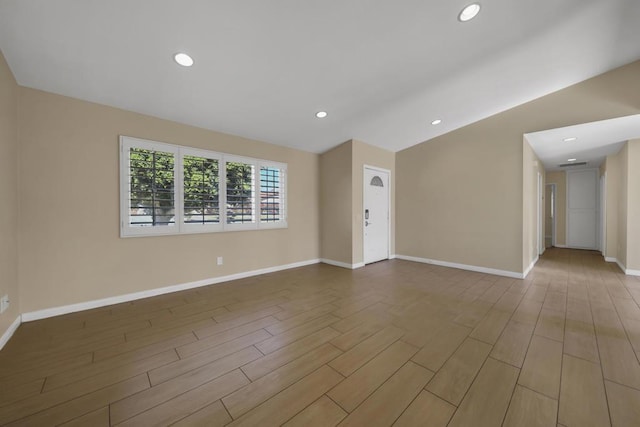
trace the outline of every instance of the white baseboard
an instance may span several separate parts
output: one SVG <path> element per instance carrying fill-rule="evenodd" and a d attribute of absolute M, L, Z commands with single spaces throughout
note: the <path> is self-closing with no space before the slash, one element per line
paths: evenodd
<path fill-rule="evenodd" d="M 555 244 L 554 247 L 561 248 L 567 248 L 567 245 L 563 245 Z"/>
<path fill-rule="evenodd" d="M 305 261 L 289 264 L 250 271 L 230 275 L 211 278 L 175 285 L 122 295 L 96 300 L 30 312 L 22 314 L 22 321 L 26 322 L 80 311 L 112 305 L 179 291 L 220 283 L 254 276 L 264 274 L 320 263 L 319 258 Z"/>
<path fill-rule="evenodd" d="M 325 259 L 323 258 L 319 260 L 321 261 L 320 262 L 327 264 L 344 268 L 349 269 L 355 269 L 359 268 L 364 267 L 365 264 L 363 262 L 359 263 L 351 264 L 333 260 L 329 259 Z"/>
<path fill-rule="evenodd" d="M 0 338 L 0 351 L 3 348 L 15 332 L 22 322 L 20 314 Z"/>
<path fill-rule="evenodd" d="M 631 269 L 627 269 L 625 265 L 620 262 L 620 261 L 616 259 L 615 261 L 622 270 L 626 275 L 635 276 L 640 276 L 640 270 Z"/>
<path fill-rule="evenodd" d="M 625 265 L 617 259 L 613 257 L 606 257 L 604 258 L 606 262 L 615 262 L 626 275 L 635 276 L 640 276 L 640 270 L 628 269 L 627 269 Z"/>
<path fill-rule="evenodd" d="M 539 259 L 539 256 L 537 256 L 530 264 L 527 268 L 522 275 L 522 278 L 526 278 L 526 277 L 530 272 L 533 268 Z"/>
<path fill-rule="evenodd" d="M 496 269 L 478 266 L 455 263 L 430 259 L 397 254 L 396 258 L 404 260 L 430 264 L 441 266 L 454 268 L 471 271 L 484 273 L 514 278 L 522 279 L 525 275 L 521 273 L 510 271 Z"/>

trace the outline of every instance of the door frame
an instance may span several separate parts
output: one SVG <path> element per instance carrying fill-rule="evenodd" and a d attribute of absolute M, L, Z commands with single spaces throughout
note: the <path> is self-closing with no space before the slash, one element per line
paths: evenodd
<path fill-rule="evenodd" d="M 551 200 L 547 200 L 546 203 L 551 203 L 551 213 L 552 217 L 551 226 L 551 246 L 555 248 L 556 242 L 556 237 L 557 205 L 556 195 L 557 187 L 557 183 L 550 183 L 545 185 L 545 188 L 550 185 L 551 189 Z M 545 236 L 545 247 L 546 245 L 546 234 Z M 544 213 L 546 214 L 546 208 Z M 546 215 L 545 219 L 546 222 Z"/>
<path fill-rule="evenodd" d="M 391 219 L 390 215 L 391 207 L 391 182 L 392 178 L 390 170 L 366 164 L 364 164 L 362 174 L 363 178 L 362 195 L 362 206 L 361 211 L 362 219 L 361 223 L 362 229 L 362 245 L 363 255 L 362 261 L 364 265 L 368 265 L 365 256 L 365 224 L 364 213 L 366 198 L 367 184 L 366 175 L 367 169 L 384 173 L 386 173 L 388 177 L 387 200 L 387 259 L 391 259 Z"/>

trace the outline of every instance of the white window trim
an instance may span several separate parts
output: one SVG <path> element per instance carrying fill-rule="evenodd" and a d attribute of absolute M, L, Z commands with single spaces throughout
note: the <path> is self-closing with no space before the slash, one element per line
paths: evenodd
<path fill-rule="evenodd" d="M 278 162 L 234 155 L 126 136 L 120 136 L 120 234 L 121 238 L 183 234 L 226 232 L 233 231 L 288 228 L 287 216 L 288 210 L 288 183 L 287 164 Z M 129 176 L 130 170 L 129 151 L 132 147 L 172 153 L 175 157 L 174 178 L 174 187 L 175 225 L 171 226 L 156 227 L 150 226 L 145 227 L 133 226 L 129 224 L 130 201 L 129 190 Z M 184 156 L 196 156 L 219 160 L 219 169 L 219 224 L 184 224 L 184 187 L 183 162 Z M 253 213 L 256 219 L 251 223 L 227 223 L 226 192 L 226 162 L 240 162 L 254 165 L 254 192 L 253 196 L 254 206 Z M 261 203 L 260 196 L 260 171 L 262 167 L 280 168 L 283 184 L 281 191 L 281 213 L 279 221 L 261 222 L 260 217 Z"/>

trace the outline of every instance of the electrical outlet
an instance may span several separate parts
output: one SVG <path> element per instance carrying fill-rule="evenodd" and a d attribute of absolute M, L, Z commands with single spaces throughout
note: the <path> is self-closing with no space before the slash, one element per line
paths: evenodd
<path fill-rule="evenodd" d="M 9 307 L 9 299 L 8 295 L 4 295 L 0 300 L 0 313 L 2 313 L 8 309 Z"/>
<path fill-rule="evenodd" d="M 223 265 L 223 258 L 224 257 L 220 256 L 218 257 L 217 258 L 217 265 L 219 266 Z"/>

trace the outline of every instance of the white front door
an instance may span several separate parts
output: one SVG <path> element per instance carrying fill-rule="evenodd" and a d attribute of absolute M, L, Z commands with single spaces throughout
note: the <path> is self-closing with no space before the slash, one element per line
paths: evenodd
<path fill-rule="evenodd" d="M 365 167 L 364 174 L 364 210 L 363 214 L 364 236 L 363 242 L 364 246 L 364 263 L 366 264 L 386 259 L 389 257 L 389 175 L 387 171 Z"/>
<path fill-rule="evenodd" d="M 567 171 L 567 245 L 572 248 L 591 249 L 598 249 L 598 170 L 592 169 L 585 170 Z"/>

